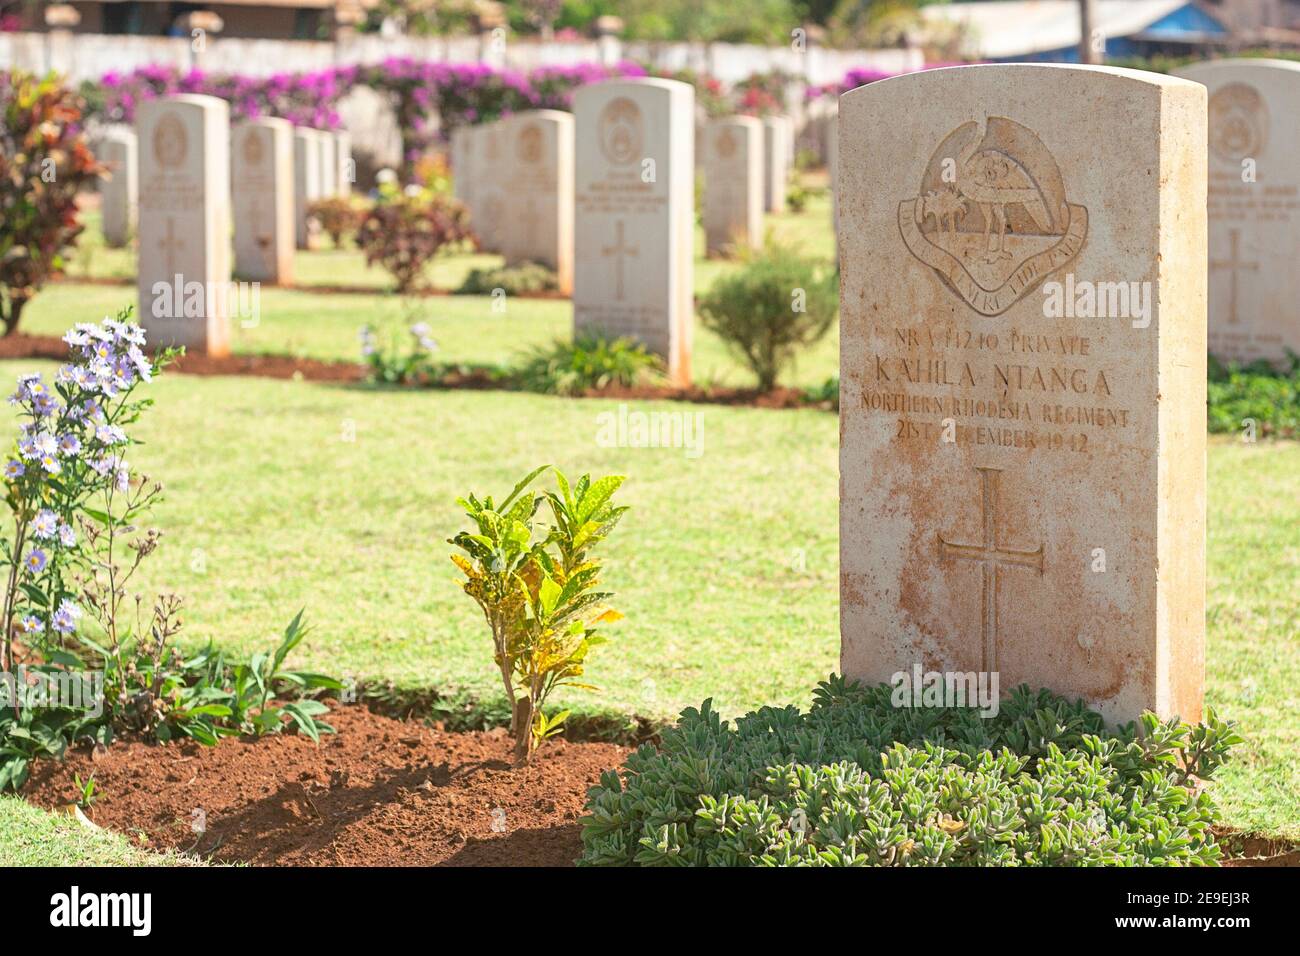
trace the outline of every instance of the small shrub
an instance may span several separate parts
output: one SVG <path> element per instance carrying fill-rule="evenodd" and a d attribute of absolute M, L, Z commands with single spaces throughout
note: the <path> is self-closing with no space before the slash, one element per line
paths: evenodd
<path fill-rule="evenodd" d="M 1042 865 L 1209 865 L 1220 856 L 1210 828 L 1218 814 L 1209 796 L 1188 783 L 1209 778 L 1241 738 L 1211 710 L 1196 727 L 1146 714 L 1139 724 L 1108 732 L 1099 714 L 1047 692 L 1018 687 L 990 720 L 967 708 L 895 708 L 890 685 L 867 687 L 834 677 L 818 686 L 811 710 L 765 707 L 727 724 L 712 710 L 710 701 L 682 712 L 679 724 L 663 733 L 661 748 L 646 745 L 627 758 L 622 774 L 609 770 L 590 792 L 583 827 L 583 865 L 877 865 L 881 866 Z"/>
<path fill-rule="evenodd" d="M 508 296 L 526 295 L 558 290 L 558 280 L 554 271 L 539 263 L 525 262 L 517 265 L 492 269 L 473 269 L 460 287 L 456 290 L 457 294 L 489 295 L 500 289 Z"/>
<path fill-rule="evenodd" d="M 315 200 L 308 205 L 307 213 L 319 223 L 321 228 L 330 238 L 335 248 L 343 248 L 344 239 L 355 235 L 367 213 L 364 202 L 350 196 L 336 196 Z"/>
<path fill-rule="evenodd" d="M 362 359 L 368 369 L 368 379 L 370 383 L 430 387 L 441 386 L 453 380 L 467 380 L 504 385 L 508 383 L 510 373 L 499 366 L 479 363 L 449 362 L 437 360 L 437 343 L 432 339 L 430 326 L 424 322 L 415 322 L 409 326 L 407 336 L 389 335 L 381 341 L 381 333 L 371 325 L 364 326 L 360 331 Z"/>
<path fill-rule="evenodd" d="M 786 191 L 786 204 L 793 213 L 803 213 L 813 192 L 800 183 L 796 181 L 789 184 Z"/>
<path fill-rule="evenodd" d="M 621 614 L 603 605 L 610 594 L 598 590 L 601 566 L 589 554 L 612 530 L 627 509 L 610 503 L 625 478 L 613 475 L 593 481 L 585 474 L 572 487 L 561 472 L 555 469 L 558 492 L 543 495 L 526 490 L 549 465 L 529 473 L 499 505 L 490 496 L 481 500 L 472 494 L 458 500 L 476 529 L 470 533 L 462 531 L 447 541 L 465 553 L 450 556 L 467 578 L 462 587 L 479 605 L 491 630 L 494 656 L 511 709 L 511 728 L 518 762 L 527 762 L 540 742 L 560 732 L 569 711 L 547 716 L 542 709 L 551 692 L 562 685 L 593 689 L 580 681 L 589 649 L 604 641 L 597 626 L 621 619 Z M 534 523 L 541 504 L 548 504 L 553 521 L 545 528 Z"/>
<path fill-rule="evenodd" d="M 19 419 L 18 436 L 5 470 L 5 500 L 12 513 L 11 531 L 0 540 L 0 564 L 5 570 L 2 669 L 11 676 L 20 662 L 39 687 L 55 684 L 82 689 L 81 701 L 36 700 L 8 680 L 0 685 L 0 789 L 22 787 L 34 759 L 61 757 L 70 741 L 85 739 L 106 743 L 122 732 L 161 742 L 180 734 L 208 744 L 227 734 L 275 732 L 289 725 L 314 738 L 329 727 L 317 719 L 325 705 L 300 695 L 343 685 L 329 677 L 284 669 L 284 658 L 305 635 L 299 612 L 276 650 L 229 667 L 211 650 L 186 662 L 172 641 L 181 629 L 181 598 L 160 594 L 151 603 L 129 591 L 135 573 L 160 544 L 161 532 L 137 527 L 160 498 L 163 486 L 131 470 L 125 456 L 135 443 L 127 431 L 151 403 L 135 394 L 174 356 L 170 350 L 151 360 L 144 352 L 144 334 L 124 310 L 116 320 L 79 325 L 64 337 L 72 355 L 48 384 L 40 374 L 22 375 L 12 401 Z M 102 674 L 102 688 L 86 679 Z M 84 699 L 99 690 L 103 700 Z"/>
<path fill-rule="evenodd" d="M 0 316 L 6 336 L 16 331 L 27 302 L 65 267 L 67 253 L 75 245 L 81 230 L 75 196 L 105 170 L 90 153 L 81 130 L 83 100 L 52 75 L 42 80 L 20 71 L 0 70 Z"/>
<path fill-rule="evenodd" d="M 839 394 L 840 390 L 839 376 L 831 376 L 819 386 L 814 386 L 805 390 L 805 397 L 808 401 L 820 404 L 825 404 L 834 410 L 838 411 L 840 404 Z"/>
<path fill-rule="evenodd" d="M 587 333 L 577 336 L 572 342 L 558 341 L 549 346 L 538 347 L 524 357 L 516 372 L 516 377 L 522 389 L 546 394 L 573 395 L 614 385 L 631 387 L 658 376 L 662 371 L 662 361 L 641 344 L 625 338 L 608 339 L 599 335 Z"/>
<path fill-rule="evenodd" d="M 766 392 L 774 388 L 781 372 L 791 365 L 799 351 L 822 339 L 835 320 L 838 308 L 838 283 L 835 273 L 783 246 L 769 241 L 761 251 L 750 255 L 741 270 L 719 277 L 698 304 L 702 324 L 719 336 L 756 375 L 760 389 Z"/>
<path fill-rule="evenodd" d="M 1226 366 L 1210 356 L 1207 392 L 1208 408 L 1208 427 L 1211 432 L 1237 432 L 1243 429 L 1247 420 L 1254 421 L 1258 437 L 1300 437 L 1300 355 L 1289 351 L 1289 365 L 1281 371 L 1266 362 L 1257 362 L 1246 367 Z"/>
<path fill-rule="evenodd" d="M 374 204 L 363 219 L 357 233 L 357 243 L 365 255 L 368 266 L 378 264 L 392 276 L 399 292 L 411 292 L 425 285 L 425 271 L 438 252 L 449 245 L 468 239 L 470 235 L 467 212 L 461 203 L 444 195 L 420 190 L 412 190 Z"/>

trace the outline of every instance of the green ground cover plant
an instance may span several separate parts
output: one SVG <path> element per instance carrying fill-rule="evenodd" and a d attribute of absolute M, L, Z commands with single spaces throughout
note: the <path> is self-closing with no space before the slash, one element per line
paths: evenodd
<path fill-rule="evenodd" d="M 558 282 L 555 272 L 543 265 L 533 262 L 524 262 L 516 265 L 485 269 L 477 268 L 472 270 L 455 294 L 518 296 L 558 290 Z"/>
<path fill-rule="evenodd" d="M 1238 432 L 1252 439 L 1264 437 L 1300 438 L 1300 355 L 1290 352 L 1287 367 L 1279 369 L 1263 361 L 1242 367 L 1220 363 L 1211 356 L 1209 364 L 1209 380 L 1207 388 L 1209 431 L 1225 433 Z"/>
<path fill-rule="evenodd" d="M 1211 830 L 1219 813 L 1208 793 L 1192 785 L 1210 778 L 1242 738 L 1210 708 L 1203 723 L 1193 726 L 1145 714 L 1139 724 L 1108 731 L 1098 713 L 1047 692 L 1018 687 L 990 720 L 967 708 L 902 708 L 892 705 L 890 685 L 869 687 L 834 676 L 818 685 L 811 709 L 765 707 L 727 723 L 708 702 L 682 712 L 678 724 L 664 732 L 661 747 L 643 746 L 590 791 L 581 865 L 839 866 L 986 866 L 1213 865 L 1221 855 Z"/>
<path fill-rule="evenodd" d="M 512 376 L 523 390 L 542 393 L 569 396 L 614 385 L 628 387 L 655 381 L 662 378 L 662 361 L 641 344 L 626 338 L 609 338 L 593 333 L 584 333 L 569 341 L 558 339 L 548 345 L 536 347 L 521 358 Z"/>

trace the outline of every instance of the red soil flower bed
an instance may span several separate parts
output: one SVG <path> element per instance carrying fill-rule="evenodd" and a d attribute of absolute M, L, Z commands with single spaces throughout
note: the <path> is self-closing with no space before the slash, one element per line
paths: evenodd
<path fill-rule="evenodd" d="M 218 358 L 194 351 L 183 356 L 168 370 L 193 375 L 243 375 L 281 379 L 300 378 L 310 381 L 344 383 L 363 382 L 366 378 L 366 369 L 357 362 L 327 361 L 281 355 L 231 355 Z M 696 403 L 782 409 L 816 406 L 798 389 L 780 386 L 765 394 L 753 389 L 686 387 L 646 385 L 633 387 L 612 386 L 583 393 L 582 397 L 630 400 L 672 400 Z M 19 334 L 0 338 L 0 359 L 35 358 L 63 361 L 67 359 L 67 345 L 58 337 Z M 469 368 L 464 374 L 453 375 L 438 388 L 489 390 L 500 387 L 485 371 Z"/>
<path fill-rule="evenodd" d="M 588 790 L 605 770 L 619 767 L 629 750 L 612 744 L 553 741 L 540 749 L 529 766 L 517 769 L 510 761 L 511 742 L 504 732 L 451 733 L 374 714 L 361 705 L 335 706 L 327 720 L 339 731 L 316 744 L 297 733 L 259 739 L 230 739 L 213 748 L 188 742 L 163 745 L 119 742 L 95 755 L 79 747 L 63 761 L 38 763 L 24 793 L 29 801 L 52 810 L 76 800 L 75 776 L 94 776 L 100 796 L 86 813 L 95 824 L 121 832 L 140 845 L 189 851 L 213 861 L 263 865 L 570 866 L 581 853 L 579 820 Z M 202 835 L 191 829 L 197 808 L 207 817 Z"/>

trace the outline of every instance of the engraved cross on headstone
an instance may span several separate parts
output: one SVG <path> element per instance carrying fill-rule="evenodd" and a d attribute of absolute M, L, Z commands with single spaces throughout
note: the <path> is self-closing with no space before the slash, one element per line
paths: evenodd
<path fill-rule="evenodd" d="M 184 242 L 176 237 L 174 231 L 174 220 L 168 216 L 167 223 L 166 237 L 158 241 L 158 246 L 165 253 L 168 281 L 172 280 L 175 274 L 174 257 L 175 250 L 184 248 Z"/>
<path fill-rule="evenodd" d="M 616 223 L 616 246 L 602 248 L 602 256 L 608 257 L 612 255 L 617 257 L 617 277 L 615 298 L 619 301 L 624 300 L 624 276 L 625 256 L 637 257 L 638 247 L 630 247 L 625 244 L 624 221 L 619 219 Z"/>
<path fill-rule="evenodd" d="M 981 618 L 982 670 L 987 673 L 997 671 L 998 629 L 997 595 L 999 569 L 1003 566 L 1034 568 L 1041 575 L 1043 571 L 1043 545 L 1032 551 L 1016 550 L 1000 546 L 997 513 L 1000 469 L 977 466 L 981 481 L 981 499 L 983 531 L 981 544 L 962 544 L 946 541 L 940 533 L 938 537 L 941 556 L 967 559 L 980 562 L 982 577 L 982 613 Z"/>
<path fill-rule="evenodd" d="M 1259 269 L 1259 262 L 1246 262 L 1239 259 L 1239 243 L 1240 231 L 1236 229 L 1229 229 L 1230 247 L 1230 258 L 1226 260 L 1211 260 L 1209 264 L 1211 269 L 1230 269 L 1230 297 L 1228 323 L 1233 324 L 1239 324 L 1238 307 L 1238 275 L 1241 270 L 1246 270 L 1258 273 Z"/>

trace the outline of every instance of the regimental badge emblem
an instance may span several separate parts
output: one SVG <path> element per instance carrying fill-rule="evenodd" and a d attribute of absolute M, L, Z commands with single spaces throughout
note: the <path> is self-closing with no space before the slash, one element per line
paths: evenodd
<path fill-rule="evenodd" d="M 1268 112 L 1264 99 L 1255 87 L 1237 82 L 1227 84 L 1217 90 L 1208 100 L 1209 143 L 1211 150 L 1218 158 L 1237 164 L 1246 157 L 1257 157 L 1263 152 L 1266 142 L 1268 126 Z"/>
<path fill-rule="evenodd" d="M 250 129 L 245 134 L 243 140 L 243 159 L 248 166 L 255 167 L 262 165 L 265 154 L 265 147 L 261 133 L 256 129 Z"/>
<path fill-rule="evenodd" d="M 625 165 L 637 161 L 642 157 L 644 138 L 644 123 L 641 109 L 630 98 L 618 97 L 609 102 L 601 111 L 598 122 L 598 141 L 602 152 L 609 161 L 618 165 Z"/>
<path fill-rule="evenodd" d="M 519 134 L 516 146 L 518 158 L 526 164 L 535 164 L 540 161 L 543 151 L 543 132 L 538 124 L 532 123 L 525 127 Z"/>
<path fill-rule="evenodd" d="M 718 156 L 723 159 L 728 159 L 734 156 L 737 151 L 737 143 L 735 137 L 730 129 L 722 129 L 718 134 L 715 140 L 715 149 Z"/>
<path fill-rule="evenodd" d="M 1058 163 L 1033 131 L 1003 116 L 965 123 L 945 137 L 931 157 L 923 175 L 918 196 L 899 203 L 898 222 L 903 241 L 915 257 L 934 270 L 953 293 L 982 315 L 999 315 L 1076 257 L 1087 237 L 1088 217 L 1086 207 L 1068 202 Z"/>
<path fill-rule="evenodd" d="M 173 113 L 167 113 L 159 121 L 153 132 L 152 143 L 155 159 L 162 168 L 167 169 L 179 167 L 185 160 L 188 148 L 188 136 L 183 122 Z"/>

